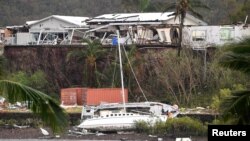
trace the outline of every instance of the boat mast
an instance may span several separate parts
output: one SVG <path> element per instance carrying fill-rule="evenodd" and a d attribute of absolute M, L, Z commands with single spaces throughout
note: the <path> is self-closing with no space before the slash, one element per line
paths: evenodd
<path fill-rule="evenodd" d="M 124 112 L 126 112 L 125 103 L 125 96 L 124 89 L 123 74 L 123 69 L 122 64 L 121 51 L 119 38 L 120 38 L 119 30 L 117 30 L 117 41 L 118 45 L 119 57 L 120 71 L 121 78 L 122 92 L 123 104 Z"/>

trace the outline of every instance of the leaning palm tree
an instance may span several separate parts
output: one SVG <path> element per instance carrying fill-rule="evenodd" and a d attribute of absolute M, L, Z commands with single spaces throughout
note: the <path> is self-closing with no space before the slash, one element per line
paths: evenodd
<path fill-rule="evenodd" d="M 22 102 L 26 102 L 28 105 L 27 107 L 36 115 L 40 117 L 42 121 L 46 123 L 47 125 L 51 127 L 52 131 L 55 133 L 61 133 L 65 128 L 68 124 L 67 115 L 64 110 L 60 107 L 58 102 L 49 96 L 39 91 L 32 88 L 16 82 L 1 79 L 0 82 L 0 96 L 6 98 L 7 102 L 14 103 L 18 101 Z M 2 56 L 0 56 L 0 67 L 2 70 L 2 65 L 4 61 Z"/>
<path fill-rule="evenodd" d="M 231 96 L 227 98 L 222 102 L 221 107 L 223 111 L 225 117 L 231 116 L 235 116 L 237 120 L 236 120 L 238 124 L 250 124 L 250 89 L 248 88 L 249 89 L 233 92 Z M 230 45 L 229 49 L 227 49 L 225 53 L 221 58 L 219 63 L 224 67 L 243 72 L 250 76 L 250 39 L 246 39 L 241 42 Z"/>
<path fill-rule="evenodd" d="M 180 56 L 181 45 L 182 41 L 182 35 L 186 14 L 188 11 L 197 16 L 200 18 L 202 18 L 202 16 L 193 8 L 202 8 L 209 9 L 209 7 L 207 6 L 199 0 L 177 0 L 173 3 L 169 3 L 165 11 L 171 10 L 175 9 L 174 16 L 175 14 L 175 19 L 178 18 L 179 18 L 180 23 L 179 26 L 179 31 L 180 35 L 178 45 L 178 56 Z"/>

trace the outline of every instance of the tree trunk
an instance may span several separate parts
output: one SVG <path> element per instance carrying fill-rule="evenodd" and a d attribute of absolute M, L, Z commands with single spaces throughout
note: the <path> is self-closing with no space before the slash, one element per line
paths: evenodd
<path fill-rule="evenodd" d="M 184 23 L 184 18 L 185 20 L 186 13 L 182 13 L 184 14 L 181 14 L 181 18 L 179 30 L 180 34 L 178 46 L 178 56 L 180 56 L 180 52 L 182 47 L 182 35 Z"/>

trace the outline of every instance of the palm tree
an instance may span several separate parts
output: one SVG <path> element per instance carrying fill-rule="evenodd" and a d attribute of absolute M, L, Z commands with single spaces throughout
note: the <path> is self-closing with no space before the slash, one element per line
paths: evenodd
<path fill-rule="evenodd" d="M 124 81 L 125 87 L 127 87 L 129 91 L 130 94 L 132 94 L 131 97 L 133 97 L 134 100 L 139 101 L 138 97 L 139 98 L 142 98 L 142 95 L 147 102 L 147 99 L 143 91 L 139 82 L 138 76 L 141 76 L 142 75 L 142 71 L 139 71 L 143 69 L 142 66 L 141 56 L 137 49 L 135 45 L 132 45 L 127 48 L 124 47 L 126 46 L 122 46 L 121 53 L 123 59 L 122 60 L 123 71 L 124 77 Z M 119 82 L 115 84 L 117 85 L 115 86 L 120 86 L 120 77 L 122 77 L 118 74 L 116 72 L 120 72 L 119 71 L 120 68 L 117 68 L 115 67 L 119 65 L 119 61 L 116 59 L 115 58 L 112 62 L 116 70 L 115 69 L 115 73 L 113 77 L 114 81 L 118 80 Z M 118 48 L 117 51 L 118 53 Z"/>
<path fill-rule="evenodd" d="M 52 131 L 56 133 L 61 133 L 65 128 L 68 124 L 67 115 L 64 110 L 60 107 L 58 102 L 42 92 L 39 91 L 32 88 L 16 82 L 1 79 L 0 82 L 0 95 L 8 100 L 8 102 L 13 103 L 20 101 L 27 102 L 28 106 L 28 110 L 29 108 L 34 114 L 39 116 L 43 122 L 44 122 L 51 127 Z M 3 72 L 2 70 L 3 66 L 4 60 L 2 56 L 0 56 L 0 72 Z"/>
<path fill-rule="evenodd" d="M 179 28 L 180 38 L 179 36 L 178 49 L 178 56 L 180 56 L 181 45 L 182 41 L 182 35 L 186 13 L 189 11 L 196 16 L 200 17 L 198 18 L 202 18 L 202 17 L 199 13 L 195 11 L 194 7 L 199 8 L 204 8 L 209 9 L 209 7 L 207 6 L 199 0 L 176 0 L 176 2 L 168 4 L 165 11 L 171 10 L 175 9 L 175 20 L 178 16 L 180 23 Z"/>
<path fill-rule="evenodd" d="M 97 76 L 104 75 L 98 71 L 97 67 L 97 63 L 100 63 L 103 59 L 105 55 L 106 51 L 102 46 L 99 40 L 94 40 L 84 39 L 83 42 L 87 44 L 86 49 L 84 50 L 74 50 L 68 53 L 67 58 L 68 59 L 74 56 L 75 57 L 76 57 L 78 61 L 83 61 L 84 59 L 86 67 L 85 65 L 84 77 L 86 80 L 87 86 L 94 87 L 100 87 L 99 77 Z"/>
<path fill-rule="evenodd" d="M 231 115 L 233 115 L 236 117 L 238 125 L 239 124 L 250 124 L 250 89 L 248 88 L 249 89 L 233 92 L 231 96 L 227 98 L 222 102 L 221 107 L 223 111 L 225 117 L 227 117 Z M 221 58 L 219 63 L 224 67 L 240 71 L 247 74 L 248 75 L 250 75 L 250 38 L 244 40 L 239 43 L 232 44 L 229 48 Z"/>

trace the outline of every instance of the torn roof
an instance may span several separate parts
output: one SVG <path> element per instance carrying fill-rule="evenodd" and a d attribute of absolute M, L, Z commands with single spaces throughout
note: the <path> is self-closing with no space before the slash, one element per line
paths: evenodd
<path fill-rule="evenodd" d="M 173 12 L 167 12 L 163 13 L 159 12 L 155 12 L 153 13 L 124 13 L 110 14 L 106 14 L 95 17 L 86 21 L 87 23 L 91 25 L 100 24 L 110 24 L 114 25 L 123 24 L 167 24 L 165 23 L 174 24 L 178 24 L 178 21 L 180 20 L 173 20 L 175 16 L 175 13 Z M 188 21 L 192 21 L 191 24 L 187 22 L 183 23 L 186 25 L 207 25 L 207 23 L 198 18 L 197 18 L 192 15 L 188 13 L 187 12 L 186 18 L 190 20 Z"/>
<path fill-rule="evenodd" d="M 55 15 L 51 15 L 51 16 L 44 18 L 40 20 L 34 21 L 27 21 L 26 24 L 30 26 L 31 25 L 33 25 L 41 22 L 51 18 L 55 18 L 69 23 L 79 26 L 79 27 L 86 26 L 86 22 L 85 22 L 88 18 L 89 20 L 89 17 L 85 17 L 71 16 L 67 16 Z"/>
<path fill-rule="evenodd" d="M 139 22 L 137 21 L 144 22 L 150 22 L 161 21 L 165 21 L 170 19 L 174 17 L 173 12 L 167 12 L 163 13 L 126 13 L 110 14 L 106 14 L 95 17 L 87 22 L 88 23 L 96 23 L 96 22 L 100 23 L 105 22 L 103 23 L 110 22 Z"/>

